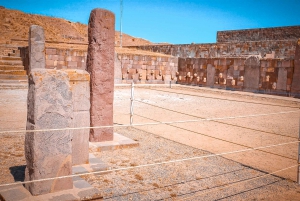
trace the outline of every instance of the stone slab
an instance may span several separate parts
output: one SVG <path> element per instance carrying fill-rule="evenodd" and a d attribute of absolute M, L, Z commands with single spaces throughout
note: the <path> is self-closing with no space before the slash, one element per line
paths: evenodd
<path fill-rule="evenodd" d="M 113 13 L 107 10 L 101 9 L 95 9 L 91 11 L 88 28 L 88 36 L 89 42 L 87 60 L 87 70 L 90 74 L 91 78 L 90 84 L 91 90 L 91 127 L 100 126 L 113 126 L 113 107 L 114 85 L 114 59 L 115 51 L 114 53 L 115 33 L 115 17 Z M 106 128 L 90 129 L 90 141 L 94 142 L 107 141 L 113 140 L 113 128 Z"/>
<path fill-rule="evenodd" d="M 279 68 L 278 73 L 277 89 L 282 90 L 286 90 L 287 88 L 287 70 L 283 68 Z"/>
<path fill-rule="evenodd" d="M 245 66 L 244 85 L 244 89 L 249 90 L 258 90 L 259 86 L 260 65 L 260 61 L 258 57 L 254 56 L 251 56 L 245 60 Z"/>
<path fill-rule="evenodd" d="M 0 200 L 2 197 L 3 201 L 42 201 L 40 200 L 47 201 L 63 201 L 70 200 L 74 201 L 85 200 L 93 200 L 100 199 L 104 198 L 101 195 L 99 190 L 95 188 L 82 178 L 76 176 L 74 177 L 73 178 L 73 187 L 72 189 L 41 195 L 37 196 L 33 196 L 21 185 L 15 185 L 8 188 L 0 188 Z"/>
<path fill-rule="evenodd" d="M 210 64 L 208 64 L 207 67 L 207 86 L 212 87 L 214 86 L 215 82 L 215 67 Z"/>
<path fill-rule="evenodd" d="M 90 142 L 90 152 L 98 152 L 112 150 L 125 148 L 129 148 L 139 146 L 139 143 L 135 141 L 120 134 L 114 133 L 114 140 L 110 141 L 100 142 Z"/>
<path fill-rule="evenodd" d="M 68 74 L 70 82 L 70 86 L 72 94 L 73 116 L 73 123 L 72 127 L 76 128 L 85 127 L 90 127 L 90 85 L 89 87 L 90 76 L 88 72 L 84 70 L 67 69 L 65 70 L 61 70 Z M 71 131 L 72 137 L 72 165 L 84 164 L 88 163 L 89 157 L 89 135 L 90 129 L 79 129 Z"/>
<path fill-rule="evenodd" d="M 73 122 L 72 93 L 70 89 L 68 74 L 60 70 L 38 69 L 32 69 L 29 76 L 29 81 L 27 119 L 26 129 L 29 130 L 50 129 L 65 128 L 72 127 Z M 72 136 L 69 129 L 57 131 L 27 132 L 25 136 L 25 155 L 27 167 L 26 166 L 25 180 L 28 181 L 61 176 L 70 175 L 72 172 L 72 143 L 71 145 Z M 26 184 L 26 188 L 34 195 L 39 195 L 72 188 L 72 178 L 65 178 L 63 179 L 57 179 Z"/>

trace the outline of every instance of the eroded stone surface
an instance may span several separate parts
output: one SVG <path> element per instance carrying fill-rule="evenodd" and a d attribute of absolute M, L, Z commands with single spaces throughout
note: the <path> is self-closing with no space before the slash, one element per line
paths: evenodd
<path fill-rule="evenodd" d="M 29 78 L 28 105 L 27 126 L 26 124 L 27 130 L 49 129 L 66 128 L 72 126 L 73 111 L 72 100 L 72 93 L 70 89 L 68 74 L 62 71 L 56 70 L 36 69 L 32 69 Z M 53 131 L 31 132 L 26 133 L 25 140 L 25 155 L 27 166 L 25 180 L 34 180 L 69 175 L 72 173 L 72 148 L 71 141 L 72 136 L 69 130 L 65 130 L 63 131 Z M 70 189 L 73 187 L 72 178 L 67 178 L 63 179 L 56 179 L 47 181 L 37 182 L 26 184 L 26 188 L 34 195 L 44 194 L 61 190 Z"/>
<path fill-rule="evenodd" d="M 260 61 L 259 57 L 255 56 L 251 56 L 245 60 L 245 67 L 244 84 L 244 89 L 249 90 L 257 90 L 259 86 L 259 79 L 260 65 Z"/>
<path fill-rule="evenodd" d="M 214 86 L 215 74 L 215 67 L 210 64 L 208 64 L 207 67 L 207 86 L 213 87 Z"/>
<path fill-rule="evenodd" d="M 90 15 L 88 30 L 89 45 L 88 46 L 87 69 L 91 77 L 90 87 L 91 91 L 91 126 L 113 126 L 113 104 L 114 82 L 114 46 L 115 24 L 115 17 L 113 13 L 107 10 L 101 9 L 93 9 Z M 90 141 L 108 141 L 113 139 L 113 128 L 102 128 L 100 129 L 91 129 L 90 134 Z"/>
<path fill-rule="evenodd" d="M 68 73 L 72 93 L 73 113 L 73 123 L 72 127 L 76 128 L 89 127 L 90 125 L 90 87 L 89 85 L 90 77 L 88 72 L 84 70 L 67 69 L 62 71 Z M 89 129 L 77 129 L 71 131 L 72 137 L 72 165 L 87 164 L 89 161 Z"/>
<path fill-rule="evenodd" d="M 29 71 L 39 68 L 45 68 L 45 44 L 44 29 L 41 27 L 37 25 L 32 25 L 30 26 L 29 37 Z"/>
<path fill-rule="evenodd" d="M 299 39 L 296 46 L 296 49 L 294 61 L 294 71 L 292 84 L 291 89 L 292 94 L 293 94 L 298 97 L 300 97 L 300 39 Z"/>

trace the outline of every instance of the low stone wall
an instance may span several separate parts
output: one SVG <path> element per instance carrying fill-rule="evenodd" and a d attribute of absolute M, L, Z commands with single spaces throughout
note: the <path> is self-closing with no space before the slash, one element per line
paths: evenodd
<path fill-rule="evenodd" d="M 266 93 L 285 94 L 290 92 L 291 88 L 294 65 L 294 60 L 290 59 L 258 59 L 258 66 L 255 68 L 255 65 L 247 64 L 247 58 L 208 58 L 210 59 L 202 58 L 179 58 L 179 62 L 177 78 L 179 84 L 196 85 L 207 87 L 219 88 L 235 90 L 262 92 Z M 252 81 L 250 80 L 248 86 L 244 83 L 249 79 L 258 79 L 257 88 L 253 87 L 257 85 L 251 83 Z M 251 70 L 249 68 L 256 69 L 257 75 Z M 250 76 L 256 76 L 253 78 Z"/>
<path fill-rule="evenodd" d="M 255 42 L 249 41 L 245 42 L 223 43 L 192 44 L 170 45 L 156 45 L 134 46 L 128 46 L 128 48 L 131 48 L 160 53 L 166 54 L 178 57 L 189 58 L 205 58 L 228 57 L 247 57 L 251 55 L 259 55 L 262 57 L 285 58 L 289 58 L 294 59 L 295 51 L 297 40 L 283 40 L 281 41 L 261 41 Z"/>
<path fill-rule="evenodd" d="M 217 42 L 227 42 L 248 41 L 255 41 L 276 40 L 297 40 L 300 36 L 300 26 L 287 26 L 285 27 L 264 28 L 254 29 L 233 30 L 225 31 L 218 31 L 217 34 Z"/>
<path fill-rule="evenodd" d="M 120 83 L 130 83 L 133 81 L 134 83 L 153 84 L 163 84 L 171 82 L 175 83 L 176 79 L 176 73 L 178 69 L 178 57 L 166 56 L 165 57 L 161 56 L 140 55 L 126 54 L 118 54 L 116 59 L 115 66 L 116 71 L 122 73 L 115 74 L 115 79 Z"/>

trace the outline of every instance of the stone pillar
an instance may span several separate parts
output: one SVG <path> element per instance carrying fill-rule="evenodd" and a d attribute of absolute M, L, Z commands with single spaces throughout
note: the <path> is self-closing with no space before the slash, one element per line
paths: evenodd
<path fill-rule="evenodd" d="M 41 68 L 45 68 L 45 41 L 44 32 L 43 28 L 37 25 L 32 25 L 30 26 L 29 37 L 29 73 L 32 69 Z"/>
<path fill-rule="evenodd" d="M 291 92 L 293 96 L 300 97 L 300 39 L 299 39 L 296 45 L 296 48 L 294 60 L 294 70 L 292 83 L 291 88 Z"/>
<path fill-rule="evenodd" d="M 27 108 L 28 112 L 26 130 L 50 129 L 65 128 L 72 126 L 73 111 L 72 106 L 72 93 L 70 89 L 68 74 L 62 71 L 57 70 L 35 69 L 30 72 L 29 79 L 28 106 Z M 25 180 L 28 181 L 63 176 L 72 174 L 72 148 L 71 143 L 72 137 L 69 130 L 65 130 L 63 131 L 54 131 L 32 132 L 26 133 L 25 140 L 25 155 L 27 166 Z M 30 183 L 25 185 L 32 195 L 38 195 L 72 188 L 73 186 L 72 178 L 67 178 L 63 179 L 56 179 L 48 181 Z"/>
<path fill-rule="evenodd" d="M 212 87 L 214 86 L 215 80 L 215 67 L 210 64 L 208 64 L 207 67 L 207 86 Z"/>
<path fill-rule="evenodd" d="M 260 58 L 257 56 L 249 56 L 245 61 L 245 65 L 244 84 L 244 90 L 247 91 L 253 91 L 258 90 L 259 86 L 260 70 Z"/>
<path fill-rule="evenodd" d="M 64 128 L 71 127 L 73 116 L 72 93 L 70 89 L 68 74 L 62 71 L 56 70 L 45 69 L 44 41 L 43 30 L 41 27 L 34 25 L 30 27 L 29 52 L 30 67 L 29 82 L 29 87 L 27 103 L 27 119 L 26 130 L 38 130 Z M 69 130 L 57 131 L 27 132 L 25 136 L 25 155 L 27 167 L 25 174 L 25 180 L 28 181 L 58 177 L 72 174 L 72 143 L 71 145 L 72 136 Z M 29 183 L 24 185 L 33 195 L 38 195 L 73 188 L 73 183 L 72 178 L 66 178 L 62 179 L 55 179 L 47 181 Z"/>
<path fill-rule="evenodd" d="M 114 51 L 115 29 L 115 17 L 113 13 L 107 10 L 101 9 L 95 9 L 91 11 L 88 28 L 88 38 L 89 40 L 87 62 L 87 69 L 90 74 L 91 106 L 91 126 L 113 126 L 113 107 L 114 85 Z M 96 142 L 113 140 L 113 128 L 104 128 L 100 129 L 90 129 L 90 141 Z"/>
<path fill-rule="evenodd" d="M 73 122 L 72 127 L 90 127 L 90 87 L 89 85 L 90 77 L 89 73 L 84 70 L 66 69 L 64 72 L 68 73 L 72 93 L 73 115 Z M 89 135 L 90 129 L 80 129 L 71 131 L 72 135 L 72 165 L 89 164 Z"/>

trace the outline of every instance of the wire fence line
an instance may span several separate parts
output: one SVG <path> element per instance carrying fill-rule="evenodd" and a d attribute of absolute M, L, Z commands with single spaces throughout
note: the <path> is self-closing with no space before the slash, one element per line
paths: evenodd
<path fill-rule="evenodd" d="M 202 192 L 196 192 L 195 194 L 188 197 L 184 197 L 184 198 L 178 200 L 186 200 L 194 197 L 203 194 L 209 193 L 220 189 L 221 188 L 226 188 L 230 187 L 246 182 L 252 181 L 269 176 L 271 176 L 277 173 L 290 169 L 300 166 L 298 165 L 293 165 L 273 172 L 265 174 L 266 175 L 259 176 L 244 180 L 240 180 L 229 184 L 224 184 L 220 186 L 218 186 L 214 188 L 205 190 Z"/>
<path fill-rule="evenodd" d="M 223 122 L 215 120 L 212 120 L 210 121 L 215 122 L 223 124 L 232 126 L 246 129 L 255 131 L 262 132 L 274 135 L 290 138 L 295 139 L 299 139 L 296 137 L 294 137 L 277 133 L 265 131 L 251 128 L 246 127 L 233 124 Z M 152 104 L 146 102 L 141 100 L 135 99 L 136 102 L 139 102 L 145 104 L 162 109 L 176 113 L 184 115 L 201 119 L 205 119 L 207 118 L 195 115 L 188 114 L 183 112 L 181 112 L 174 110 L 159 106 Z M 300 110 L 299 111 L 300 113 Z"/>
<path fill-rule="evenodd" d="M 96 174 L 100 174 L 118 171 L 130 170 L 138 168 L 150 167 L 152 166 L 168 164 L 180 162 L 188 161 L 206 158 L 214 157 L 232 154 L 239 153 L 256 150 L 263 149 L 280 146 L 292 144 L 297 143 L 299 143 L 300 141 L 291 141 L 293 142 L 289 142 L 271 145 L 252 148 L 243 149 L 234 151 L 219 153 L 215 154 L 211 154 L 200 156 L 193 157 L 189 158 L 179 159 L 166 161 L 155 163 L 140 165 L 114 169 L 98 171 L 90 172 L 86 173 L 74 174 L 64 176 L 54 177 L 42 179 L 28 181 L 18 182 L 9 183 L 5 184 L 1 184 L 0 187 L 3 187 L 15 185 L 32 183 L 37 182 L 48 181 L 58 179 L 71 178 L 77 176 L 83 176 Z"/>
<path fill-rule="evenodd" d="M 56 131 L 72 130 L 91 129 L 105 128 L 118 127 L 126 127 L 135 126 L 133 127 L 142 126 L 154 125 L 167 124 L 190 123 L 195 122 L 220 120 L 235 119 L 253 117 L 265 116 L 281 114 L 286 114 L 300 112 L 300 110 L 292 110 L 290 111 L 285 111 L 272 113 L 254 114 L 250 115 L 230 116 L 225 117 L 209 118 L 194 120 L 171 121 L 152 122 L 144 123 L 140 123 L 129 125 L 131 124 L 125 124 L 119 125 L 121 124 L 116 125 L 100 126 L 82 127 L 62 128 L 46 129 L 26 130 L 14 130 L 0 131 L 0 134 L 16 133 L 25 132 L 23 133 L 36 132 Z"/>
<path fill-rule="evenodd" d="M 205 134 L 191 130 L 184 128 L 169 124 L 171 125 L 168 126 L 170 126 L 184 130 L 190 132 L 200 135 L 208 137 L 219 140 L 225 142 L 233 144 L 240 146 L 246 147 L 249 148 L 253 148 L 250 146 L 234 142 L 227 140 L 225 140 L 221 138 L 216 137 L 206 134 Z M 284 158 L 292 160 L 298 160 L 287 156 L 282 155 L 271 152 L 266 151 L 262 150 L 257 150 L 259 151 L 270 154 L 278 156 Z M 157 120 L 140 115 L 136 114 L 134 114 L 143 118 L 144 118 L 154 121 L 159 121 Z"/>
<path fill-rule="evenodd" d="M 261 105 L 274 106 L 282 107 L 293 108 L 297 108 L 299 109 L 300 107 L 298 106 L 294 106 L 280 105 L 272 104 L 262 103 L 247 101 L 243 101 L 231 99 L 221 98 L 205 96 L 197 95 L 193 94 L 189 94 L 177 92 L 173 92 L 165 90 L 161 90 L 157 89 L 149 88 L 141 86 L 142 87 L 137 87 L 140 88 L 147 89 L 156 91 L 160 91 L 170 93 L 181 95 L 191 96 L 205 98 L 221 100 L 231 101 L 235 102 L 248 103 Z"/>

